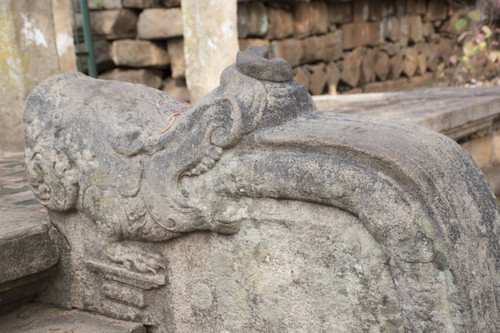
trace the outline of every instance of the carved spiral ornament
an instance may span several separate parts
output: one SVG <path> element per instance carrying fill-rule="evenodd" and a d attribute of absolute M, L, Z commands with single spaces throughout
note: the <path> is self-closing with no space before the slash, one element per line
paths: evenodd
<path fill-rule="evenodd" d="M 78 171 L 71 167 L 68 159 L 64 154 L 46 146 L 38 145 L 32 149 L 26 149 L 26 163 L 28 179 L 33 192 L 38 201 L 47 208 L 58 211 L 64 211 L 73 207 L 76 203 L 79 189 L 78 182 Z"/>

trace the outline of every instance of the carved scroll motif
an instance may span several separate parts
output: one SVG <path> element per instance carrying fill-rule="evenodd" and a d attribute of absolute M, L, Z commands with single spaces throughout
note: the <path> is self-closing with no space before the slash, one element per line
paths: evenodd
<path fill-rule="evenodd" d="M 75 285 L 84 295 L 73 296 L 89 307 L 113 316 L 157 321 L 167 331 L 167 322 L 178 314 L 170 302 L 189 299 L 170 294 L 170 287 L 182 293 L 189 289 L 179 277 L 175 287 L 164 260 L 171 249 L 179 253 L 168 265 L 170 274 L 190 274 L 190 269 L 199 269 L 200 281 L 191 281 L 200 295 L 192 295 L 195 304 L 202 305 L 204 311 L 191 310 L 218 329 L 226 325 L 220 311 L 234 300 L 230 294 L 216 303 L 217 281 L 212 280 L 216 270 L 225 280 L 234 266 L 220 251 L 219 242 L 228 248 L 233 240 L 240 249 L 253 240 L 252 235 L 221 236 L 197 231 L 211 231 L 221 234 L 236 234 L 243 223 L 263 223 L 250 218 L 256 200 L 287 200 L 321 205 L 332 210 L 339 209 L 353 215 L 379 247 L 390 282 L 386 287 L 395 291 L 402 321 L 396 329 L 412 331 L 440 331 L 451 326 L 456 331 L 491 331 L 500 325 L 499 312 L 494 299 L 500 299 L 500 263 L 498 207 L 483 175 L 468 155 L 452 141 L 438 134 L 415 126 L 348 115 L 329 114 L 317 111 L 305 88 L 293 80 L 293 69 L 282 60 L 268 59 L 267 50 L 252 48 L 238 55 L 236 64 L 227 68 L 221 76 L 221 85 L 192 107 L 180 113 L 167 131 L 163 131 L 167 119 L 184 104 L 156 90 L 131 84 L 90 79 L 81 75 L 67 74 L 51 78 L 36 89 L 26 103 L 26 155 L 30 182 L 37 198 L 53 212 L 53 222 L 69 241 L 73 262 L 84 261 L 81 269 L 73 269 Z M 236 319 L 255 320 L 254 324 L 271 323 L 270 318 L 257 318 L 254 309 L 270 300 L 283 300 L 284 282 L 269 295 L 256 295 L 250 313 L 227 310 L 227 316 L 237 313 Z M 101 304 L 103 299 L 126 305 L 123 313 L 111 312 Z M 199 255 L 196 244 L 189 244 L 190 236 L 199 243 L 213 236 L 212 245 Z M 169 299 L 158 308 L 148 305 L 157 293 Z M 102 281 L 102 292 L 90 290 L 83 284 L 89 281 Z M 250 294 L 256 291 L 235 289 Z M 307 233 L 307 223 L 300 231 Z"/>

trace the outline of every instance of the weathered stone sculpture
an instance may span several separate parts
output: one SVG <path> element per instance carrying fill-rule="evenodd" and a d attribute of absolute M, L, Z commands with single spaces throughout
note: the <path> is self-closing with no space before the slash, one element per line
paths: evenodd
<path fill-rule="evenodd" d="M 496 201 L 479 169 L 465 151 L 446 137 L 415 126 L 348 115 L 317 112 L 305 88 L 294 81 L 292 68 L 282 59 L 267 59 L 266 49 L 252 48 L 238 54 L 237 63 L 224 70 L 220 86 L 191 108 L 157 90 L 138 85 L 91 79 L 79 74 L 65 74 L 51 78 L 35 89 L 25 105 L 26 160 L 30 182 L 37 199 L 49 209 L 51 220 L 61 234 L 61 258 L 59 273 L 42 299 L 59 305 L 89 310 L 158 327 L 161 332 L 338 331 L 485 331 L 494 332 L 500 325 L 500 227 Z"/>

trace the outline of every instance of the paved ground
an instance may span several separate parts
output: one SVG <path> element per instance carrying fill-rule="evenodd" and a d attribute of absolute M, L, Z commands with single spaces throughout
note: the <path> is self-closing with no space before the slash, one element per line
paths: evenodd
<path fill-rule="evenodd" d="M 495 118 L 500 115 L 500 86 L 472 88 L 435 88 L 416 90 L 409 92 L 382 93 L 328 96 L 317 96 L 312 97 L 319 110 L 328 112 L 357 114 L 361 115 L 414 123 L 431 129 L 451 137 L 455 140 L 468 135 L 482 128 L 490 126 Z"/>
<path fill-rule="evenodd" d="M 46 217 L 47 211 L 44 207 L 37 203 L 26 181 L 26 176 L 24 166 L 24 162 L 21 157 L 13 159 L 0 160 L 0 232 L 3 233 L 13 228 L 12 221 L 31 221 L 36 222 Z"/>

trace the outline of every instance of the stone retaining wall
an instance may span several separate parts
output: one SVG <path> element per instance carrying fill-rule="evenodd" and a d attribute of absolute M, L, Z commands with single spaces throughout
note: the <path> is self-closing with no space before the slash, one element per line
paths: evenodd
<path fill-rule="evenodd" d="M 451 17 L 457 8 L 441 0 L 371 0 L 331 1 L 238 1 L 238 29 L 240 48 L 257 45 L 268 47 L 273 55 L 288 60 L 295 69 L 295 79 L 307 87 L 313 95 L 341 92 L 371 92 L 401 90 L 433 80 L 441 64 L 458 51 Z M 142 83 L 168 92 L 178 98 L 189 99 L 185 83 L 185 65 L 183 49 L 182 17 L 179 0 L 89 0 L 100 77 L 104 78 Z"/>

